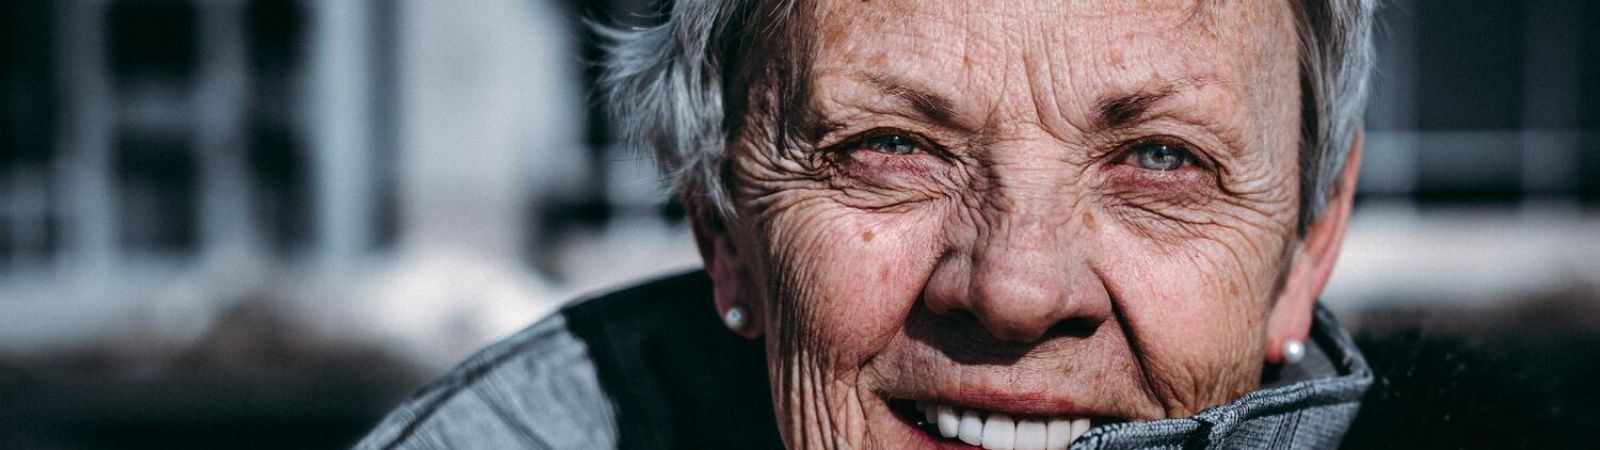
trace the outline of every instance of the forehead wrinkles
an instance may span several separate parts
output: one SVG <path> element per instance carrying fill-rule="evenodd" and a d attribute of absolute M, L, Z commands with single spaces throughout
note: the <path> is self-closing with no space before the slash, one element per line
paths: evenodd
<path fill-rule="evenodd" d="M 940 82 L 936 87 L 950 98 L 964 91 L 962 84 L 969 86 L 979 83 L 970 76 L 1002 67 L 999 53 L 1006 33 L 989 31 L 999 29 L 1005 18 L 1004 10 L 985 2 L 892 0 L 858 1 L 844 0 L 822 2 L 818 46 L 822 52 L 814 68 L 826 71 L 867 73 L 873 75 L 890 75 L 900 79 L 922 82 Z M 961 77 L 960 84 L 950 83 Z"/>
<path fill-rule="evenodd" d="M 1115 6 L 1074 14 L 1070 19 L 1083 25 L 1065 27 L 1056 33 L 1057 46 L 1079 57 L 1075 60 L 1051 57 L 1050 64 L 1068 64 L 1060 69 L 1069 75 L 1053 81 L 1077 92 L 1055 96 L 1061 111 L 1071 114 L 1071 123 L 1081 127 L 1094 117 L 1076 115 L 1094 112 L 1093 106 L 1065 101 L 1091 101 L 1101 94 L 1136 92 L 1164 84 L 1183 85 L 1182 80 L 1208 80 L 1208 85 L 1227 91 L 1238 102 L 1269 85 L 1260 82 L 1270 77 L 1258 67 L 1265 60 L 1282 58 L 1281 49 L 1273 44 L 1294 36 L 1286 29 L 1274 35 L 1272 26 L 1288 20 L 1271 20 L 1270 11 L 1288 8 L 1263 8 L 1257 2 L 1184 1 L 1180 2 L 1115 2 Z"/>
<path fill-rule="evenodd" d="M 1221 81 L 1239 103 L 1258 96 L 1277 72 L 1258 67 L 1264 61 L 1284 61 L 1293 69 L 1293 36 L 1287 5 L 1273 1 L 1274 9 L 1255 2 L 1177 0 L 1165 1 L 980 1 L 851 0 L 819 2 L 819 72 L 854 73 L 873 71 L 920 83 L 954 99 L 960 115 L 970 121 L 1002 121 L 977 125 L 1024 126 L 1037 121 L 1056 133 L 1089 127 L 1099 99 L 1106 94 L 1130 92 L 1158 83 L 1200 78 Z M 1260 98 L 1249 109 L 1262 110 L 1266 99 Z"/>

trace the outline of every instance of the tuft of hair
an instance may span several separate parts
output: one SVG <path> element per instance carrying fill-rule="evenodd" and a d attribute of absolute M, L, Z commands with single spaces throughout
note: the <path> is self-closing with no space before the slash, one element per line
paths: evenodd
<path fill-rule="evenodd" d="M 1323 213 L 1330 198 L 1338 193 L 1339 179 L 1352 144 L 1361 131 L 1368 82 L 1375 58 L 1371 40 L 1376 0 L 1304 0 L 1295 2 L 1300 48 L 1302 102 L 1302 133 L 1300 155 L 1300 201 L 1299 230 L 1302 234 Z"/>
<path fill-rule="evenodd" d="M 671 188 L 689 202 L 714 209 L 725 216 L 732 213 L 730 198 L 723 180 L 722 161 L 728 141 L 742 121 L 728 115 L 743 113 L 729 110 L 743 103 L 742 93 L 730 90 L 747 87 L 745 80 L 733 79 L 745 75 L 755 41 L 777 30 L 772 24 L 784 19 L 794 2 L 788 1 L 714 0 L 681 0 L 672 2 L 661 24 L 628 28 L 593 25 L 605 51 L 599 94 L 611 113 L 623 141 L 632 147 L 649 149 Z"/>

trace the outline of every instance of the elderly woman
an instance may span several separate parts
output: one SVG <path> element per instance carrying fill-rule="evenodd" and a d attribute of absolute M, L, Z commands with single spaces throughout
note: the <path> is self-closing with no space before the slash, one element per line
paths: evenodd
<path fill-rule="evenodd" d="M 660 27 L 616 34 L 606 83 L 631 137 L 654 150 L 688 209 L 705 270 L 582 301 L 476 356 L 405 404 L 361 444 L 363 448 L 783 448 L 798 449 L 1326 448 L 1338 445 L 1372 376 L 1350 340 L 1317 301 L 1337 257 L 1356 183 L 1372 6 L 1368 0 L 1148 1 L 679 0 Z"/>

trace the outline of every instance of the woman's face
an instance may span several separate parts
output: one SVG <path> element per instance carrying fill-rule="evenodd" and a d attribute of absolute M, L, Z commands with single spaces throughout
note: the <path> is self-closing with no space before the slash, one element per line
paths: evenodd
<path fill-rule="evenodd" d="M 1189 415 L 1257 388 L 1272 329 L 1303 333 L 1310 300 L 1279 301 L 1303 247 L 1296 238 L 1300 109 L 1296 38 L 1289 2 L 1187 1 L 988 1 L 836 0 L 817 4 L 806 107 L 812 119 L 793 148 L 773 149 L 770 141 L 747 137 L 732 149 L 732 188 L 739 219 L 712 228 L 696 222 L 722 307 L 739 306 L 759 319 L 741 332 L 765 337 L 779 425 L 790 448 L 904 448 L 957 443 L 913 426 L 918 402 L 1048 423 L 1053 419 L 1136 420 Z M 1273 328 L 1277 308 L 1292 308 L 1290 324 Z"/>

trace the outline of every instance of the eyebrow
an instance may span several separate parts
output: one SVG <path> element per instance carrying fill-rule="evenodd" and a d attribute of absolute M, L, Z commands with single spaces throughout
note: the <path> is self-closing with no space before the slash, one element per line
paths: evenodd
<path fill-rule="evenodd" d="M 1169 87 L 1164 87 L 1159 89 L 1120 94 L 1104 97 L 1097 103 L 1097 109 L 1098 115 L 1095 122 L 1097 129 L 1108 130 L 1122 128 L 1136 123 L 1147 114 L 1153 105 L 1173 95 L 1175 91 Z"/>
<path fill-rule="evenodd" d="M 1130 92 L 1117 93 L 1101 97 L 1095 104 L 1094 128 L 1098 130 L 1113 130 L 1134 125 L 1145 119 L 1154 106 L 1178 94 L 1182 88 L 1205 85 L 1217 81 L 1210 77 L 1190 77 L 1158 83 Z M 961 128 L 956 119 L 954 101 L 949 98 L 890 76 L 882 75 L 870 75 L 865 79 L 884 93 L 904 101 L 920 114 L 938 123 L 954 128 Z"/>
<path fill-rule="evenodd" d="M 867 80 L 886 94 L 898 98 L 907 103 L 920 114 L 943 125 L 954 125 L 956 116 L 954 102 L 949 98 L 922 88 L 908 84 L 898 79 L 882 75 L 869 75 Z"/>
<path fill-rule="evenodd" d="M 1113 130 L 1130 126 L 1142 121 L 1155 105 L 1176 95 L 1184 87 L 1196 87 L 1217 82 L 1214 77 L 1189 77 L 1181 79 L 1164 82 L 1129 92 L 1114 94 L 1102 97 L 1096 104 L 1095 127 L 1100 130 Z"/>

